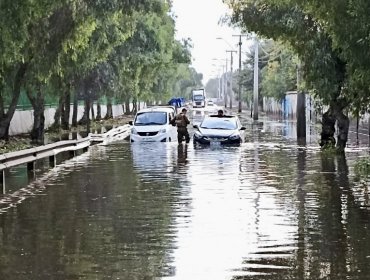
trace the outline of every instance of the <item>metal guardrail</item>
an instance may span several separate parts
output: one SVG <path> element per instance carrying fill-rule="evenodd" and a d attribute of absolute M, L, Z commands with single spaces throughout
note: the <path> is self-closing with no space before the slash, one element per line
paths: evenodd
<path fill-rule="evenodd" d="M 9 168 L 22 164 L 30 163 L 43 158 L 48 157 L 54 157 L 58 154 L 65 151 L 74 151 L 87 148 L 90 146 L 90 137 L 80 139 L 76 140 L 69 140 L 61 141 L 54 143 L 38 147 L 31 148 L 19 151 L 13 152 L 8 153 L 0 155 L 0 171 Z"/>
<path fill-rule="evenodd" d="M 89 134 L 91 141 L 92 142 L 96 142 L 101 143 L 104 145 L 108 143 L 113 141 L 126 139 L 130 135 L 131 129 L 131 125 L 127 124 L 125 125 L 114 128 L 103 134 Z"/>
<path fill-rule="evenodd" d="M 110 130 L 103 134 L 89 134 L 89 136 L 81 139 L 60 141 L 42 146 L 27 149 L 3 154 L 0 155 L 0 171 L 2 174 L 2 178 L 0 178 L 3 188 L 3 195 L 5 192 L 5 170 L 22 164 L 27 164 L 27 170 L 34 170 L 35 165 L 35 161 L 48 157 L 50 162 L 54 167 L 56 164 L 56 155 L 63 152 L 74 152 L 71 156 L 75 156 L 75 151 L 80 150 L 87 150 L 90 145 L 98 143 L 106 144 L 112 141 L 125 139 L 130 135 L 131 127 L 130 125 L 125 125 Z"/>

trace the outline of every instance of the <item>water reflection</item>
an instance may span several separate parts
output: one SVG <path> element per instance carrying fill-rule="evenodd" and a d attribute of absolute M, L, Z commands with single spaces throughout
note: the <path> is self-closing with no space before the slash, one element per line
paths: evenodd
<path fill-rule="evenodd" d="M 179 166 L 185 166 L 188 162 L 188 158 L 187 160 L 188 155 L 188 151 L 189 145 L 178 145 L 177 161 Z"/>
<path fill-rule="evenodd" d="M 10 200 L 2 201 L 3 212 L 0 216 L 0 279 L 196 279 L 251 279 L 297 279 L 301 280 L 334 279 L 352 280 L 367 279 L 370 272 L 370 217 L 366 192 L 352 175 L 354 162 L 364 151 L 352 149 L 344 156 L 324 154 L 312 143 L 302 147 L 285 138 L 285 124 L 261 121 L 257 124 L 247 124 L 248 142 L 238 147 L 195 147 L 191 144 L 163 143 L 132 144 L 125 142 L 93 147 L 88 153 L 70 160 L 35 178 L 35 183 L 12 193 Z"/>

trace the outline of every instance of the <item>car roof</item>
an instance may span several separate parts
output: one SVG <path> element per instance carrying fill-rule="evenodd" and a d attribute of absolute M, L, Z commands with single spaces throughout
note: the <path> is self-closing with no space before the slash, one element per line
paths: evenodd
<path fill-rule="evenodd" d="M 213 115 L 209 115 L 205 117 L 214 118 L 237 118 L 237 116 L 229 115 L 218 116 L 217 114 Z"/>
<path fill-rule="evenodd" d="M 175 108 L 169 107 L 171 106 L 168 106 L 164 107 L 166 106 L 161 107 L 163 106 L 159 106 L 157 107 L 151 107 L 142 109 L 138 111 L 138 113 L 153 112 L 161 112 L 176 113 L 176 112 Z"/>

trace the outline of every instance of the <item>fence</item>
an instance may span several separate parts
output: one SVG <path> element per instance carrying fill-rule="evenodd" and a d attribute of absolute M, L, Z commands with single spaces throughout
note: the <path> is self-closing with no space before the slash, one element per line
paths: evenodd
<path fill-rule="evenodd" d="M 87 137 L 75 140 L 67 140 L 28 149 L 20 151 L 12 152 L 0 155 L 0 170 L 2 174 L 2 189 L 4 195 L 5 191 L 5 170 L 22 164 L 27 164 L 27 169 L 31 171 L 35 168 L 35 164 L 37 160 L 43 159 L 48 157 L 51 166 L 56 166 L 56 155 L 57 155 L 63 152 L 69 152 L 71 157 L 75 157 L 77 150 L 87 151 L 89 146 L 93 144 L 100 143 L 106 144 L 116 139 L 122 140 L 129 136 L 131 125 L 125 125 L 113 129 L 103 134 L 91 134 Z"/>

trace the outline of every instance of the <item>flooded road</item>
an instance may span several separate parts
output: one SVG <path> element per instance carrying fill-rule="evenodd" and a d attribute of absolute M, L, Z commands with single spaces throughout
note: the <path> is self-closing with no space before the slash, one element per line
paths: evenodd
<path fill-rule="evenodd" d="M 357 160 L 369 154 L 367 148 L 348 147 L 345 157 L 320 153 L 315 135 L 308 137 L 307 146 L 298 146 L 293 138 L 295 123 L 263 120 L 254 125 L 245 118 L 243 122 L 247 128 L 247 142 L 238 147 L 213 146 L 204 148 L 166 143 L 134 144 L 122 142 L 104 146 L 94 146 L 88 152 L 70 160 L 45 173 L 36 176 L 36 180 L 26 187 L 3 197 L 0 203 L 0 279 L 179 279 L 183 280 L 252 279 L 336 279 L 370 279 L 370 222 L 369 181 L 355 179 L 353 168 Z M 22 181 L 22 172 L 14 172 L 16 181 Z"/>

